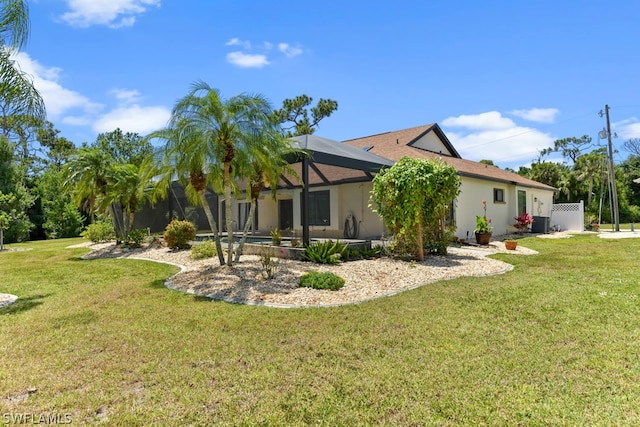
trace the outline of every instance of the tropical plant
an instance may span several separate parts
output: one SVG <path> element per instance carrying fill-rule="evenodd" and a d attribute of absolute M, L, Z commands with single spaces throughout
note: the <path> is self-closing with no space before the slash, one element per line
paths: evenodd
<path fill-rule="evenodd" d="M 65 188 L 71 193 L 73 201 L 88 213 L 90 221 L 94 223 L 97 206 L 97 198 L 106 194 L 110 169 L 114 161 L 112 157 L 103 151 L 93 148 L 89 148 L 83 147 L 73 154 L 65 166 L 66 180 L 64 184 Z"/>
<path fill-rule="evenodd" d="M 260 258 L 260 262 L 262 267 L 262 273 L 264 278 L 269 280 L 272 279 L 279 268 L 279 262 L 277 259 L 273 259 L 273 255 L 272 251 L 268 250 L 262 254 Z"/>
<path fill-rule="evenodd" d="M 178 101 L 173 110 L 168 131 L 157 133 L 152 136 L 167 139 L 167 153 L 169 161 L 179 176 L 189 175 L 189 182 L 202 200 L 208 182 L 216 190 L 222 187 L 225 204 L 225 212 L 228 249 L 227 265 L 232 265 L 233 245 L 232 206 L 232 193 L 235 187 L 234 179 L 248 165 L 253 153 L 260 150 L 265 138 L 273 136 L 278 127 L 273 118 L 273 111 L 268 101 L 262 95 L 252 95 L 242 94 L 224 100 L 218 90 L 199 80 L 192 87 L 190 93 Z M 205 209 L 217 243 L 220 239 L 219 232 L 212 215 Z M 195 186 L 193 178 L 199 179 L 199 185 Z M 217 255 L 224 261 L 222 251 Z M 201 200 L 203 207 L 207 201 Z"/>
<path fill-rule="evenodd" d="M 115 163 L 107 173 L 107 183 L 106 190 L 100 199 L 99 204 L 104 210 L 115 204 L 120 208 L 110 210 L 117 216 L 116 221 L 122 228 L 122 235 L 126 236 L 133 230 L 135 214 L 146 203 L 154 204 L 160 197 L 164 196 L 166 187 L 161 186 L 157 178 L 159 171 L 150 155 L 138 165 L 130 163 Z M 121 211 L 122 216 L 118 215 Z"/>
<path fill-rule="evenodd" d="M 112 222 L 104 220 L 100 220 L 90 224 L 89 224 L 81 234 L 81 236 L 95 243 L 104 242 L 112 240 L 115 238 L 115 233 L 114 228 Z"/>
<path fill-rule="evenodd" d="M 299 283 L 300 287 L 309 287 L 314 289 L 335 291 L 341 289 L 345 283 L 345 279 L 331 272 L 320 272 L 312 270 L 300 277 Z"/>
<path fill-rule="evenodd" d="M 33 85 L 32 78 L 18 68 L 11 57 L 13 53 L 20 50 L 27 41 L 29 28 L 29 17 L 27 1 L 22 0 L 3 0 L 0 4 L 0 83 L 0 128 L 5 136 L 9 136 L 10 132 L 18 124 L 30 117 L 40 120 L 44 120 L 46 116 L 45 105 L 40 95 Z"/>
<path fill-rule="evenodd" d="M 482 216 L 476 216 L 476 228 L 473 232 L 480 233 L 488 233 L 492 231 L 492 227 L 489 225 L 492 221 L 491 218 L 487 218 L 487 204 L 486 200 L 482 200 L 482 203 L 484 212 Z"/>
<path fill-rule="evenodd" d="M 289 164 L 290 159 L 306 155 L 303 151 L 293 148 L 290 140 L 284 138 L 279 131 L 272 130 L 262 135 L 262 144 L 255 144 L 256 149 L 252 151 L 247 172 L 242 171 L 244 175 L 248 175 L 247 196 L 251 203 L 249 215 L 243 229 L 243 233 L 237 249 L 235 261 L 238 262 L 251 227 L 255 220 L 255 215 L 258 198 L 264 188 L 270 188 L 272 199 L 276 200 L 277 190 L 277 184 L 283 174 L 299 179 L 297 172 Z"/>
<path fill-rule="evenodd" d="M 336 264 L 341 262 L 345 257 L 347 246 L 337 241 L 328 240 L 323 242 L 316 242 L 306 247 L 305 251 L 303 255 L 303 259 L 311 262 L 323 264 Z"/>
<path fill-rule="evenodd" d="M 525 212 L 523 212 L 517 217 L 515 217 L 516 222 L 514 226 L 517 230 L 521 232 L 528 228 L 534 221 L 533 217 L 529 214 Z"/>
<path fill-rule="evenodd" d="M 144 229 L 133 229 L 128 232 L 125 237 L 123 241 L 123 246 L 131 249 L 136 248 L 140 248 L 143 242 L 147 239 L 148 235 L 148 230 Z"/>
<path fill-rule="evenodd" d="M 270 231 L 270 233 L 272 240 L 272 244 L 276 246 L 280 245 L 282 240 L 282 235 L 281 231 L 277 228 L 275 228 Z"/>
<path fill-rule="evenodd" d="M 191 250 L 191 259 L 201 259 L 214 257 L 218 253 L 214 241 L 207 239 L 200 243 L 194 244 Z"/>
<path fill-rule="evenodd" d="M 195 227 L 191 222 L 182 220 L 172 220 L 167 226 L 164 233 L 164 239 L 168 247 L 175 250 L 184 249 L 188 249 L 191 247 L 190 242 L 195 239 L 196 235 Z"/>

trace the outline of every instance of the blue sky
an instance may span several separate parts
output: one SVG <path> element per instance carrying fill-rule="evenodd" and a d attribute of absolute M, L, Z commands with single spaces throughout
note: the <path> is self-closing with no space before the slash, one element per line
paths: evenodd
<path fill-rule="evenodd" d="M 242 93 L 261 93 L 279 108 L 283 99 L 301 95 L 338 100 L 339 110 L 321 123 L 316 135 L 343 140 L 437 122 L 463 157 L 473 160 L 490 159 L 503 168 L 526 165 L 556 139 L 589 134 L 596 144 L 606 121 L 597 114 L 607 103 L 611 108 L 612 132 L 616 132 L 617 162 L 628 156 L 621 148 L 626 139 L 640 137 L 639 75 L 640 5 L 637 1 L 455 1 L 437 0 L 425 2 L 400 0 L 393 2 L 338 1 L 310 2 L 293 1 L 97 0 L 30 0 L 31 34 L 27 47 L 15 57 L 21 68 L 32 76 L 47 105 L 49 119 L 63 135 L 77 144 L 94 141 L 98 133 L 119 128 L 143 134 L 164 126 L 176 100 L 186 94 L 195 80 L 203 80 L 229 97 Z"/>

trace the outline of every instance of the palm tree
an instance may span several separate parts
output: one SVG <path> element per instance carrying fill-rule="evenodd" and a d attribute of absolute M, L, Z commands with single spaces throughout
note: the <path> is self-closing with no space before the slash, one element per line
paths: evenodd
<path fill-rule="evenodd" d="M 299 180 L 297 173 L 288 161 L 306 154 L 304 151 L 293 148 L 290 142 L 280 131 L 262 135 L 262 144 L 256 144 L 256 150 L 252 153 L 252 157 L 246 175 L 247 183 L 246 194 L 251 204 L 250 209 L 236 253 L 235 261 L 238 262 L 242 253 L 250 228 L 255 221 L 255 214 L 258 198 L 264 188 L 270 188 L 272 197 L 275 201 L 277 190 L 277 185 L 282 174 L 287 174 Z"/>
<path fill-rule="evenodd" d="M 217 186 L 222 185 L 225 202 L 225 210 L 228 247 L 227 265 L 232 266 L 233 246 L 232 207 L 231 203 L 235 177 L 239 171 L 243 169 L 262 140 L 261 136 L 278 128 L 273 119 L 273 110 L 267 99 L 260 95 L 241 94 L 225 100 L 216 89 L 200 81 L 194 84 L 189 94 L 178 101 L 173 110 L 169 126 L 174 129 L 174 140 L 170 149 L 176 163 L 176 170 L 188 171 L 201 181 L 200 189 L 207 181 Z M 219 232 L 212 225 L 212 230 L 216 236 Z M 176 153 L 176 146 L 180 146 L 180 151 Z M 214 222 L 211 216 L 210 224 Z"/>
<path fill-rule="evenodd" d="M 11 54 L 23 47 L 27 40 L 29 28 L 28 9 L 26 1 L 20 0 L 0 0 L 0 127 L 7 137 L 11 128 L 19 118 L 33 117 L 40 120 L 44 120 L 46 116 L 44 103 L 40 95 L 35 88 L 30 77 L 19 69 L 11 58 Z"/>
<path fill-rule="evenodd" d="M 29 15 L 27 2 L 23 0 L 0 0 L 0 43 L 5 46 L 14 49 L 21 49 L 27 41 L 29 29 Z"/>
<path fill-rule="evenodd" d="M 157 178 L 159 173 L 151 155 L 143 160 L 141 164 L 119 163 L 114 164 L 108 172 L 106 190 L 99 203 L 105 210 L 114 204 L 120 205 L 123 215 L 123 220 L 117 219 L 117 223 L 122 225 L 121 236 L 126 237 L 132 230 L 136 213 L 144 203 L 154 203 L 164 194 Z M 115 212 L 116 208 L 111 210 Z"/>
<path fill-rule="evenodd" d="M 586 180 L 588 183 L 587 207 L 591 205 L 594 185 L 594 178 L 598 176 L 602 170 L 606 165 L 606 154 L 603 148 L 578 157 L 574 166 L 574 170 L 578 172 L 577 177 L 578 181 L 582 182 Z"/>
<path fill-rule="evenodd" d="M 94 222 L 97 205 L 97 199 L 106 195 L 109 173 L 113 160 L 108 154 L 101 150 L 93 148 L 81 148 L 70 159 L 66 166 L 65 170 L 67 178 L 64 184 L 65 187 L 71 191 L 73 201 L 87 212 L 92 223 Z"/>
<path fill-rule="evenodd" d="M 148 139 L 160 139 L 165 141 L 162 177 L 163 188 L 169 188 L 173 179 L 177 179 L 185 188 L 185 192 L 189 201 L 195 205 L 202 207 L 215 239 L 218 257 L 221 265 L 225 262 L 217 224 L 206 196 L 207 187 L 212 184 L 217 187 L 221 177 L 217 169 L 212 169 L 208 175 L 205 170 L 210 157 L 207 145 L 200 139 L 193 135 L 187 136 L 179 131 L 184 125 L 178 119 L 172 126 L 149 134 Z"/>

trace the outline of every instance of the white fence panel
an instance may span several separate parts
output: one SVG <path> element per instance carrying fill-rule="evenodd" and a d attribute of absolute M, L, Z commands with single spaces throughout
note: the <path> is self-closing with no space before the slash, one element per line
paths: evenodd
<path fill-rule="evenodd" d="M 579 203 L 571 203 L 553 204 L 550 220 L 550 227 L 552 231 L 558 229 L 562 231 L 584 231 L 584 202 L 580 201 Z"/>

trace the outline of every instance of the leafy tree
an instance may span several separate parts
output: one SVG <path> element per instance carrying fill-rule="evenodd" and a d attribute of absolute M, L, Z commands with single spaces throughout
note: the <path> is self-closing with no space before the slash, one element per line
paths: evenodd
<path fill-rule="evenodd" d="M 552 162 L 538 162 L 531 165 L 529 177 L 530 179 L 558 188 L 560 183 L 563 178 L 563 175 L 569 172 L 569 168 L 567 166 Z"/>
<path fill-rule="evenodd" d="M 233 246 L 233 232 L 231 210 L 232 192 L 235 186 L 234 175 L 246 168 L 253 152 L 263 143 L 263 139 L 274 136 L 277 127 L 273 119 L 273 110 L 264 96 L 243 94 L 224 100 L 218 90 L 203 82 L 196 82 L 189 93 L 175 105 L 170 122 L 170 130 L 165 136 L 171 137 L 168 141 L 167 152 L 179 175 L 189 174 L 189 182 L 193 185 L 195 179 L 199 181 L 196 186 L 192 186 L 199 196 L 203 205 L 209 205 L 203 197 L 207 182 L 212 183 L 214 188 L 223 188 L 226 209 L 225 213 L 228 244 L 228 254 L 227 265 L 232 266 Z M 219 235 L 213 216 L 208 212 L 207 216 L 218 245 Z M 222 251 L 218 247 L 219 257 L 223 257 Z"/>
<path fill-rule="evenodd" d="M 79 236 L 83 227 L 84 219 L 82 215 L 78 210 L 76 204 L 72 202 L 70 194 L 64 190 L 65 175 L 62 169 L 51 166 L 38 179 L 37 191 L 41 203 L 44 220 L 42 227 L 47 238 L 60 238 L 75 237 Z"/>
<path fill-rule="evenodd" d="M 580 156 L 576 160 L 573 171 L 578 182 L 587 182 L 587 206 L 591 206 L 595 183 L 600 181 L 603 171 L 606 170 L 607 162 L 606 152 L 604 148 L 602 148 Z"/>
<path fill-rule="evenodd" d="M 459 193 L 461 182 L 456 170 L 442 161 L 423 160 L 404 157 L 391 168 L 381 170 L 373 181 L 372 199 L 376 206 L 376 210 L 382 217 L 385 227 L 392 232 L 399 246 L 419 259 L 423 260 L 425 247 L 432 249 L 436 252 L 444 254 L 450 237 L 445 231 L 445 220 L 448 207 Z"/>
<path fill-rule="evenodd" d="M 118 128 L 112 132 L 102 133 L 97 136 L 95 143 L 90 146 L 101 150 L 107 153 L 118 163 L 129 163 L 138 166 L 142 164 L 153 152 L 153 147 L 149 141 L 136 133 L 128 132 L 124 133 L 121 129 Z"/>
<path fill-rule="evenodd" d="M 33 228 L 33 224 L 29 219 L 27 215 L 27 211 L 34 203 L 35 199 L 28 190 L 22 183 L 16 166 L 13 161 L 15 146 L 4 135 L 0 135 L 0 193 L 2 196 L 2 202 L 0 206 L 0 211 L 3 212 L 2 217 L 2 227 L 3 241 L 11 242 L 24 240 L 28 238 L 30 230 Z"/>
<path fill-rule="evenodd" d="M 76 151 L 76 147 L 74 143 L 66 138 L 59 136 L 60 131 L 54 128 L 53 123 L 46 121 L 37 129 L 37 139 L 42 149 L 45 156 L 44 162 L 46 166 L 52 166 L 59 169 Z"/>
<path fill-rule="evenodd" d="M 493 160 L 483 159 L 479 161 L 479 163 L 491 166 L 493 166 L 497 167 L 498 166 L 494 164 Z"/>
<path fill-rule="evenodd" d="M 586 151 L 595 147 L 592 143 L 592 138 L 587 135 L 583 135 L 581 138 L 571 137 L 555 140 L 553 148 L 548 148 L 541 151 L 541 156 L 547 155 L 556 152 L 560 152 L 565 159 L 570 159 L 572 163 L 575 163 L 577 158 Z"/>
<path fill-rule="evenodd" d="M 321 98 L 315 106 L 308 109 L 314 99 L 304 94 L 291 99 L 284 99 L 282 108 L 274 112 L 275 120 L 283 125 L 287 124 L 290 126 L 283 126 L 286 132 L 287 137 L 309 134 L 313 134 L 320 121 L 329 116 L 338 109 L 338 103 L 334 100 Z M 311 119 L 309 116 L 309 110 L 311 113 Z"/>

